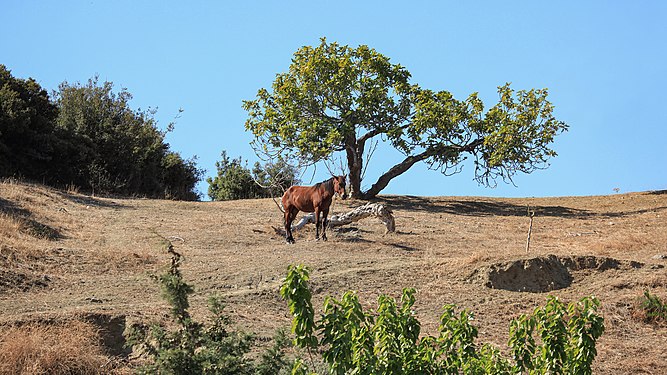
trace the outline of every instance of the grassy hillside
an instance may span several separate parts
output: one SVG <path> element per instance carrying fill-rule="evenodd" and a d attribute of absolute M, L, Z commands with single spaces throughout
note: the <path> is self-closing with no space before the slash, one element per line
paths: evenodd
<path fill-rule="evenodd" d="M 185 278 L 197 288 L 192 300 L 194 314 L 204 314 L 206 297 L 215 292 L 228 302 L 227 310 L 238 326 L 268 339 L 277 328 L 289 325 L 288 311 L 277 290 L 288 264 L 303 263 L 312 267 L 312 286 L 317 307 L 326 295 L 339 295 L 345 290 L 356 289 L 365 305 L 373 307 L 380 292 L 398 296 L 403 287 L 416 287 L 416 312 L 426 333 L 436 332 L 441 305 L 452 302 L 474 311 L 481 338 L 505 348 L 509 320 L 544 303 L 550 293 L 570 302 L 588 294 L 600 297 L 607 330 L 598 343 L 597 373 L 667 373 L 667 327 L 645 324 L 635 317 L 637 300 L 645 290 L 667 298 L 667 260 L 655 256 L 667 254 L 667 191 L 588 197 L 505 199 L 466 197 L 440 197 L 384 196 L 377 200 L 394 211 L 397 233 L 384 234 L 384 224 L 371 218 L 329 233 L 329 242 L 315 242 L 313 227 L 295 233 L 296 245 L 287 245 L 272 227 L 281 227 L 281 214 L 271 199 L 224 202 L 179 202 L 158 200 L 101 198 L 8 181 L 0 185 L 0 332 L 0 341 L 6 344 L 12 327 L 42 325 L 62 327 L 84 327 L 81 332 L 101 337 L 100 351 L 110 358 L 124 358 L 121 330 L 132 322 L 163 318 L 167 308 L 149 275 L 159 272 L 169 259 L 164 250 L 164 239 L 170 240 L 186 259 L 182 269 Z M 363 202 L 335 201 L 331 213 L 345 212 Z M 529 221 L 527 207 L 534 211 L 530 250 L 525 253 Z M 106 365 L 124 368 L 124 361 L 114 359 Z"/>

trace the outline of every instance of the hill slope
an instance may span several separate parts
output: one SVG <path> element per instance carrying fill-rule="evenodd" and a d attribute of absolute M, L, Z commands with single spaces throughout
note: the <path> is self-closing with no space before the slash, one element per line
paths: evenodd
<path fill-rule="evenodd" d="M 272 227 L 281 227 L 281 214 L 270 199 L 226 202 L 180 202 L 137 199 L 97 198 L 20 183 L 0 183 L 0 324 L 31 321 L 55 321 L 82 317 L 103 323 L 110 336 L 108 344 L 118 349 L 122 327 L 131 321 L 159 319 L 167 309 L 150 277 L 169 261 L 163 247 L 167 238 L 185 258 L 183 276 L 197 288 L 192 303 L 196 314 L 204 314 L 206 297 L 214 292 L 227 300 L 227 310 L 239 326 L 269 338 L 277 327 L 289 326 L 288 310 L 276 291 L 288 264 L 303 263 L 312 267 L 312 286 L 317 307 L 326 295 L 338 296 L 347 289 L 357 290 L 366 307 L 373 307 L 380 292 L 397 296 L 403 287 L 417 288 L 416 312 L 427 334 L 436 331 L 441 306 L 449 302 L 474 311 L 481 339 L 505 348 L 509 320 L 544 303 L 549 292 L 568 302 L 590 294 L 601 298 L 607 329 L 598 346 L 599 355 L 595 365 L 597 373 L 667 373 L 667 327 L 654 327 L 633 318 L 633 308 L 644 289 L 667 298 L 667 261 L 654 256 L 667 253 L 667 193 L 653 192 L 591 197 L 500 199 L 466 197 L 441 197 L 435 198 L 384 196 L 378 200 L 394 211 L 397 232 L 385 235 L 382 223 L 371 218 L 340 230 L 330 230 L 329 242 L 315 242 L 312 228 L 295 233 L 297 244 L 288 246 Z M 332 213 L 343 212 L 363 203 L 335 201 Z M 525 251 L 529 223 L 527 207 L 535 211 L 529 253 Z"/>

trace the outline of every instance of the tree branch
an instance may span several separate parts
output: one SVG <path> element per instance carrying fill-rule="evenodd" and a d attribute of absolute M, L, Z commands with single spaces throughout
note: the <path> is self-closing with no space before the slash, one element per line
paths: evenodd
<path fill-rule="evenodd" d="M 419 154 L 408 156 L 400 163 L 392 167 L 388 171 L 378 178 L 377 182 L 371 186 L 371 188 L 362 194 L 362 199 L 369 199 L 374 197 L 382 190 L 386 187 L 391 180 L 405 172 L 416 163 L 426 159 L 432 155 L 430 150 L 427 150 Z"/>
<path fill-rule="evenodd" d="M 427 159 L 442 152 L 448 153 L 453 152 L 457 154 L 464 152 L 473 152 L 476 148 L 484 143 L 484 138 L 479 138 L 474 141 L 464 146 L 458 147 L 447 146 L 445 149 L 439 152 L 433 148 L 429 148 L 419 154 L 407 156 L 403 161 L 389 169 L 388 171 L 378 178 L 377 182 L 371 186 L 371 188 L 362 194 L 362 199 L 369 199 L 373 198 L 388 185 L 392 179 L 404 173 L 416 163 Z"/>

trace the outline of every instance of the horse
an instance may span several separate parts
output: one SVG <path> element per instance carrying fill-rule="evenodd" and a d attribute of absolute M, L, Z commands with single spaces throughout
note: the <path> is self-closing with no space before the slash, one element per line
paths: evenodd
<path fill-rule="evenodd" d="M 320 240 L 320 224 L 322 227 L 322 240 L 327 241 L 326 232 L 327 222 L 327 218 L 333 197 L 336 193 L 340 195 L 342 199 L 346 199 L 345 192 L 345 187 L 346 175 L 341 176 L 333 176 L 329 179 L 311 186 L 292 186 L 286 190 L 282 198 L 282 204 L 284 208 L 284 215 L 286 238 L 286 243 L 294 243 L 295 241 L 292 235 L 291 226 L 294 219 L 299 211 L 315 213 L 316 235 L 316 240 Z M 322 213 L 323 219 L 320 221 L 320 213 Z"/>

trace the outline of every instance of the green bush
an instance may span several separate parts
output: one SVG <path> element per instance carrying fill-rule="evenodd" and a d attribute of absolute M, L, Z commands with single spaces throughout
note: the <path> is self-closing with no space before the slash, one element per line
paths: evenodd
<path fill-rule="evenodd" d="M 56 105 L 50 101 L 48 93 L 33 79 L 20 79 L 13 77 L 8 69 L 0 63 L 0 177 L 23 177 L 40 181 L 44 180 L 48 182 L 51 178 L 49 170 L 52 165 L 53 149 L 57 143 L 57 135 L 55 131 L 55 122 L 58 112 Z"/>
<path fill-rule="evenodd" d="M 658 296 L 651 294 L 648 290 L 644 290 L 643 296 L 640 300 L 640 311 L 644 321 L 649 322 L 667 322 L 667 304 L 661 300 Z"/>
<path fill-rule="evenodd" d="M 420 337 L 420 323 L 414 316 L 412 308 L 415 302 L 414 289 L 405 289 L 399 303 L 385 294 L 379 297 L 377 310 L 373 313 L 364 311 L 355 292 L 346 292 L 339 301 L 330 297 L 325 300 L 322 317 L 316 322 L 308 284 L 309 270 L 303 266 L 290 266 L 280 292 L 287 301 L 293 318 L 292 323 L 295 345 L 311 353 L 319 351 L 332 374 L 506 374 L 530 373 L 539 374 L 590 374 L 592 363 L 597 353 L 594 345 L 604 330 L 603 318 L 597 314 L 599 300 L 588 297 L 566 306 L 555 297 L 549 297 L 545 306 L 538 308 L 530 315 L 523 315 L 511 322 L 509 343 L 512 359 L 505 358 L 493 345 L 476 343 L 478 329 L 471 324 L 472 314 L 465 310 L 458 312 L 455 305 L 446 305 L 440 319 L 439 335 Z M 296 360 L 293 366 L 293 373 L 309 373 L 308 365 L 302 360 Z"/>
<path fill-rule="evenodd" d="M 183 280 L 179 268 L 181 261 L 180 255 L 174 251 L 171 244 L 167 243 L 168 251 L 172 257 L 171 267 L 163 274 L 155 278 L 160 285 L 163 298 L 171 305 L 170 316 L 174 330 L 159 324 L 136 324 L 130 327 L 127 337 L 127 345 L 139 350 L 148 357 L 149 363 L 139 368 L 137 373 L 148 374 L 255 374 L 259 375 L 278 374 L 290 367 L 283 351 L 287 340 L 279 333 L 274 340 L 274 345 L 264 352 L 256 364 L 248 355 L 254 342 L 252 335 L 229 329 L 229 318 L 224 313 L 224 306 L 221 300 L 213 297 L 209 299 L 209 309 L 212 315 L 210 323 L 206 324 L 193 320 L 188 311 L 189 303 L 188 297 L 193 291 L 193 287 Z"/>
<path fill-rule="evenodd" d="M 298 168 L 292 165 L 284 159 L 279 157 L 276 162 L 270 162 L 263 165 L 257 161 L 251 171 L 243 161 L 241 157 L 232 160 L 223 149 L 221 156 L 221 160 L 216 163 L 217 174 L 215 178 L 208 177 L 207 181 L 209 185 L 208 192 L 209 197 L 215 201 L 276 197 L 280 197 L 289 186 L 297 183 Z"/>
<path fill-rule="evenodd" d="M 169 150 L 169 144 L 165 142 L 166 132 L 158 130 L 154 109 L 144 110 L 132 110 L 129 105 L 132 95 L 125 89 L 114 93 L 112 81 L 100 83 L 96 77 L 84 84 L 61 83 L 57 96 L 58 113 L 57 128 L 63 135 L 59 155 L 60 174 L 65 183 L 96 191 L 126 195 L 142 195 L 155 198 L 194 200 L 199 198 L 194 186 L 201 179 L 203 171 L 196 168 L 194 159 L 184 160 L 179 154 Z M 76 162 L 68 164 L 68 159 Z"/>
<path fill-rule="evenodd" d="M 111 82 L 100 83 L 96 77 L 84 85 L 61 83 L 53 101 L 44 89 L 33 79 L 15 79 L 4 65 L 0 65 L 0 177 L 19 177 L 60 187 L 75 186 L 88 191 L 126 195 L 137 195 L 158 198 L 193 200 L 200 199 L 195 186 L 202 179 L 203 171 L 197 168 L 194 159 L 184 160 L 179 154 L 169 150 L 169 144 L 165 142 L 166 132 L 158 130 L 154 110 L 132 110 L 129 105 L 132 95 L 125 89 L 115 93 Z"/>

